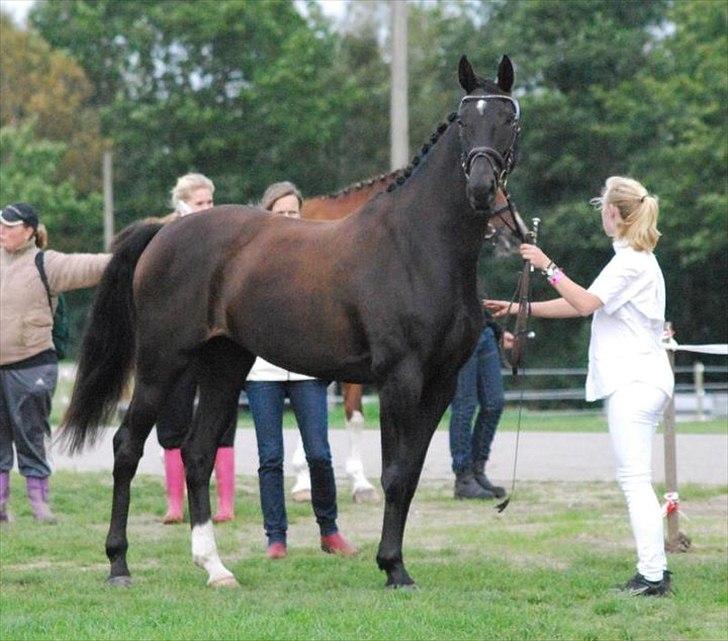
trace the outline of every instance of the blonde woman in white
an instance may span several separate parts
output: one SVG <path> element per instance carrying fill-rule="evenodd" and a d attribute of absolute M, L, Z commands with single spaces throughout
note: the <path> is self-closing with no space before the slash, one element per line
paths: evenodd
<path fill-rule="evenodd" d="M 661 509 L 651 484 L 651 461 L 652 439 L 656 426 L 673 391 L 674 379 L 662 341 L 665 310 L 665 287 L 663 275 L 653 252 L 660 235 L 657 229 L 658 200 L 635 179 L 614 176 L 608 179 L 600 196 L 591 201 L 600 208 L 604 232 L 612 239 L 615 254 L 587 290 L 576 283 L 536 245 L 521 244 L 520 254 L 544 273 L 560 297 L 548 301 L 531 303 L 531 312 L 536 317 L 561 318 L 593 315 L 586 386 L 586 401 L 605 400 L 609 428 L 617 465 L 616 477 L 626 499 L 638 555 L 637 574 L 622 587 L 630 595 L 661 596 L 671 591 L 671 574 L 667 570 Z M 509 302 L 488 300 L 486 306 L 497 318 L 511 312 Z"/>
<path fill-rule="evenodd" d="M 197 386 L 194 372 L 190 369 L 182 375 L 156 425 L 158 441 L 164 452 L 165 482 L 167 510 L 162 520 L 166 524 L 182 523 L 183 519 L 185 488 L 185 472 L 181 454 L 182 441 L 192 420 Z M 217 511 L 213 518 L 216 523 L 230 521 L 234 518 L 235 490 L 235 469 L 234 440 L 236 432 L 236 424 L 233 420 L 219 440 L 214 466 L 217 491 Z M 188 173 L 178 178 L 171 192 L 171 203 L 174 211 L 164 218 L 162 222 L 171 222 L 182 217 L 211 209 L 214 205 L 214 183 L 201 173 Z"/>

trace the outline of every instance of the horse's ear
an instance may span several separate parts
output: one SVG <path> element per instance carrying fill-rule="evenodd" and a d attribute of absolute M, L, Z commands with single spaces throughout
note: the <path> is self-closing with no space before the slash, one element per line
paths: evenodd
<path fill-rule="evenodd" d="M 497 81 L 498 87 L 506 93 L 510 93 L 514 82 L 514 71 L 512 63 L 510 59 L 507 55 L 504 54 L 499 64 L 497 75 Z"/>
<path fill-rule="evenodd" d="M 462 87 L 467 93 L 471 93 L 477 86 L 477 79 L 470 63 L 465 55 L 462 55 L 459 64 L 459 80 Z"/>

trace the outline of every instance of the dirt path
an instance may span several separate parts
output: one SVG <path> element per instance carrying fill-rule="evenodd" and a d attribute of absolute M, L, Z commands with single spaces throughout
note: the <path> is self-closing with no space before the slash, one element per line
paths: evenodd
<path fill-rule="evenodd" d="M 521 434 L 518 455 L 517 478 L 521 480 L 584 481 L 610 481 L 614 478 L 612 453 L 608 435 L 600 433 L 580 433 L 530 432 Z M 678 480 L 680 484 L 689 483 L 728 485 L 728 435 L 697 435 L 677 435 Z M 52 451 L 53 468 L 57 470 L 92 471 L 112 470 L 113 458 L 111 442 L 113 430 L 109 429 L 97 446 L 73 458 L 56 450 Z M 488 471 L 493 480 L 506 483 L 512 476 L 516 437 L 515 432 L 503 432 L 496 435 Z M 422 474 L 423 479 L 451 479 L 448 432 L 438 431 L 433 438 Z M 236 440 L 236 464 L 238 474 L 257 475 L 257 454 L 254 431 L 250 429 L 238 429 Z M 371 478 L 378 478 L 381 471 L 379 431 L 366 429 L 363 434 L 362 453 L 366 473 Z M 161 451 L 153 432 L 149 438 L 139 468 L 139 473 L 161 475 L 163 471 Z M 330 439 L 337 477 L 345 477 L 344 466 L 348 445 L 347 433 L 343 430 L 331 430 Z M 653 461 L 656 483 L 664 480 L 663 436 L 657 435 L 654 440 Z M 285 430 L 286 473 L 291 474 L 290 458 L 296 445 L 297 433 L 293 430 Z"/>

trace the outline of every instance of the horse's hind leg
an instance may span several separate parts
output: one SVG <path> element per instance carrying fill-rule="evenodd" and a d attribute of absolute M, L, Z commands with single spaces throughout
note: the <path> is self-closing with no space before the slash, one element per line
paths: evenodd
<path fill-rule="evenodd" d="M 106 542 L 106 553 L 110 563 L 110 575 L 107 581 L 113 585 L 127 586 L 131 584 L 130 572 L 127 565 L 126 554 L 128 546 L 127 533 L 127 523 L 130 499 L 130 484 L 136 472 L 139 460 L 143 453 L 144 444 L 156 420 L 162 395 L 159 389 L 138 382 L 135 389 L 129 408 L 113 439 L 114 459 L 113 477 L 114 481 L 111 520 Z"/>
<path fill-rule="evenodd" d="M 219 438 L 236 417 L 238 397 L 246 376 L 254 360 L 253 355 L 224 338 L 217 338 L 210 341 L 199 350 L 197 365 L 199 392 L 199 401 L 192 428 L 181 448 L 186 471 L 192 532 L 191 539 L 192 554 L 194 563 L 208 572 L 208 586 L 236 586 L 237 582 L 232 574 L 223 564 L 218 554 L 211 515 L 209 485 Z"/>

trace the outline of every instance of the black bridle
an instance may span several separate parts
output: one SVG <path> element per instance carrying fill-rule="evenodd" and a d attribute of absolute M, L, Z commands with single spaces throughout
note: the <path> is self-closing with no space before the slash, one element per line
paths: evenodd
<path fill-rule="evenodd" d="M 488 220 L 499 218 L 506 228 L 523 243 L 527 241 L 518 223 L 516 216 L 516 212 L 510 197 L 504 186 L 500 188 L 506 199 L 506 204 L 491 213 Z M 497 230 L 488 221 L 488 228 L 493 230 L 492 233 L 486 234 L 485 238 L 488 239 L 492 238 L 497 234 Z M 510 221 L 504 217 L 504 213 L 509 213 Z"/>
<path fill-rule="evenodd" d="M 504 100 L 511 103 L 514 107 L 515 115 L 513 122 L 511 123 L 512 137 L 510 144 L 503 154 L 491 147 L 485 146 L 474 147 L 468 153 L 462 152 L 462 166 L 466 179 L 470 178 L 471 166 L 475 159 L 482 157 L 490 164 L 497 186 L 505 191 L 505 187 L 508 176 L 515 166 L 516 158 L 515 149 L 521 129 L 520 120 L 520 105 L 516 99 L 506 95 L 494 94 L 484 94 L 482 95 L 467 95 L 462 98 L 458 110 L 458 117 L 465 103 L 476 101 L 479 114 L 484 115 L 489 100 Z"/>

